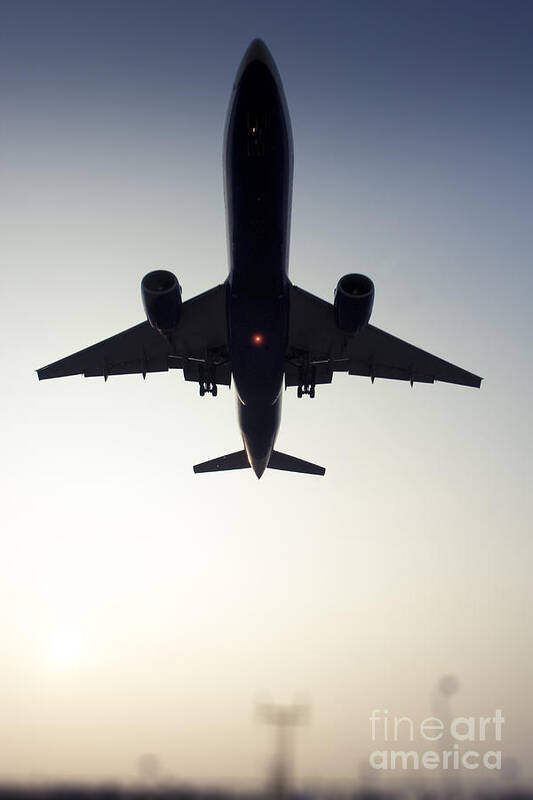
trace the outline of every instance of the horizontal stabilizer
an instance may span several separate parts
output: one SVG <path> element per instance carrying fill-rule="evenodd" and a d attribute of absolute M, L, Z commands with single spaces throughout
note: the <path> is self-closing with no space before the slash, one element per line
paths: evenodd
<path fill-rule="evenodd" d="M 202 473 L 250 468 L 250 464 L 245 449 L 198 464 L 193 467 L 194 473 Z"/>
<path fill-rule="evenodd" d="M 325 475 L 325 468 L 312 463 L 283 453 L 273 450 L 268 464 L 268 468 L 286 471 L 318 475 Z"/>

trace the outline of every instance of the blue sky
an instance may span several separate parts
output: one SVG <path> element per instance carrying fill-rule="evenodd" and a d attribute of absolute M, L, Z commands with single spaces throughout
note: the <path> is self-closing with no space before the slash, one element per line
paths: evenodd
<path fill-rule="evenodd" d="M 141 752 L 158 752 L 169 773 L 185 779 L 262 782 L 269 742 L 253 720 L 254 699 L 262 691 L 282 700 L 301 692 L 311 698 L 315 713 L 299 744 L 298 779 L 355 782 L 371 747 L 367 719 L 374 706 L 421 719 L 431 711 L 431 691 L 442 673 L 458 674 L 457 714 L 506 713 L 504 753 L 526 764 L 531 708 L 530 541 L 531 137 L 532 5 L 525 2 L 376 2 L 320 3 L 50 2 L 3 2 L 0 14 L 0 119 L 2 336 L 4 379 L 2 589 L 6 636 L 0 645 L 4 667 L 1 773 L 129 777 Z M 174 374 L 104 381 L 76 378 L 38 384 L 34 369 L 142 320 L 139 284 L 144 272 L 164 264 L 176 271 L 187 298 L 223 280 L 227 271 L 222 180 L 222 135 L 232 81 L 245 48 L 256 35 L 267 41 L 282 76 L 294 130 L 295 174 L 290 273 L 294 282 L 329 300 L 340 275 L 361 270 L 377 285 L 373 323 L 486 378 L 480 392 L 441 384 L 414 387 L 341 376 L 311 401 L 286 393 L 279 448 L 327 466 L 326 479 L 268 473 L 259 484 L 248 473 L 194 477 L 191 464 L 240 447 L 232 392 L 200 401 L 196 387 Z"/>

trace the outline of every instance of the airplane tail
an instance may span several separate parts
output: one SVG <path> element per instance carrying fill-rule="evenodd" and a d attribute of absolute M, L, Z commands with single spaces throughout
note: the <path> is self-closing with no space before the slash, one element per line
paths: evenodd
<path fill-rule="evenodd" d="M 268 468 L 272 469 L 318 475 L 325 475 L 325 468 L 304 460 L 273 450 L 268 464 Z M 250 468 L 250 464 L 245 449 L 226 455 L 195 465 L 193 469 L 195 473 L 201 473 Z"/>

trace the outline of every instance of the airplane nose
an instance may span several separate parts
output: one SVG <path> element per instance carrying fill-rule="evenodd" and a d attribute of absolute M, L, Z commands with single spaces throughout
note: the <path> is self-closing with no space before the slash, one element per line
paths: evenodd
<path fill-rule="evenodd" d="M 260 38 L 256 38 L 251 43 L 247 49 L 243 60 L 248 64 L 255 60 L 260 61 L 263 63 L 267 63 L 271 58 L 270 53 L 265 43 Z"/>
<path fill-rule="evenodd" d="M 251 42 L 244 55 L 238 70 L 237 77 L 237 82 L 246 70 L 248 66 L 255 62 L 263 63 L 272 74 L 277 75 L 277 70 L 272 55 L 263 40 L 256 38 Z"/>

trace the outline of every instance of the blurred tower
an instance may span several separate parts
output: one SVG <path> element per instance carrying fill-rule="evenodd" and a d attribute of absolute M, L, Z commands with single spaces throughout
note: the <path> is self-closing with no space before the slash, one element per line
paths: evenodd
<path fill-rule="evenodd" d="M 155 785 L 159 780 L 161 772 L 161 765 L 158 756 L 152 753 L 148 753 L 140 755 L 137 764 L 139 777 L 142 784 L 146 786 Z"/>
<path fill-rule="evenodd" d="M 451 697 L 458 692 L 460 685 L 459 680 L 454 675 L 446 674 L 439 679 L 433 690 L 432 700 L 433 714 L 444 723 L 444 734 L 440 741 L 441 749 L 449 751 L 453 749 L 454 741 L 450 733 L 450 726 L 454 717 Z M 461 783 L 458 771 L 440 769 L 444 797 L 457 798 L 461 797 Z"/>
<path fill-rule="evenodd" d="M 284 800 L 288 797 L 289 791 L 293 753 L 292 747 L 294 730 L 297 725 L 305 723 L 309 717 L 309 708 L 306 704 L 276 705 L 269 703 L 260 703 L 257 707 L 258 716 L 263 721 L 274 726 L 275 730 L 275 751 L 272 769 L 268 784 L 268 793 L 272 800 Z"/>

